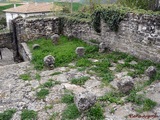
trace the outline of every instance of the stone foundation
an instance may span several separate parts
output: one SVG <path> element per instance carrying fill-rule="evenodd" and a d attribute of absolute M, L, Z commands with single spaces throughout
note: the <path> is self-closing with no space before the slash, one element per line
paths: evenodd
<path fill-rule="evenodd" d="M 114 51 L 119 51 L 131 54 L 141 59 L 146 59 L 151 60 L 156 62 L 160 62 L 160 16 L 138 15 L 131 13 L 129 13 L 124 20 L 120 23 L 118 32 L 114 32 L 110 30 L 108 26 L 102 20 L 101 25 L 101 33 L 97 33 L 94 29 L 90 24 L 90 23 L 85 22 L 68 24 L 67 23 L 61 24 L 60 18 L 54 18 L 56 17 L 51 18 L 39 19 L 41 18 L 32 19 L 28 19 L 24 20 L 24 19 L 17 20 L 17 37 L 19 42 L 22 42 L 35 39 L 42 37 L 46 37 L 46 38 L 54 34 L 55 33 L 60 33 L 67 36 L 71 35 L 75 37 L 79 38 L 87 42 L 90 42 L 90 40 L 95 40 L 99 42 L 104 42 L 107 46 L 109 48 Z"/>

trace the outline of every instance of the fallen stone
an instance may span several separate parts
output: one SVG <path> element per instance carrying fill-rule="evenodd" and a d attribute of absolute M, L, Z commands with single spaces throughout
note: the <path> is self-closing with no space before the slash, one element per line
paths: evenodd
<path fill-rule="evenodd" d="M 74 100 L 75 103 L 77 107 L 80 112 L 84 112 L 86 110 L 91 108 L 96 102 L 96 96 L 92 94 L 87 91 L 80 93 L 75 95 Z"/>
<path fill-rule="evenodd" d="M 79 57 L 83 57 L 85 53 L 85 48 L 83 47 L 77 47 L 75 53 L 76 51 L 76 53 Z"/>
<path fill-rule="evenodd" d="M 117 84 L 117 86 L 119 90 L 120 91 L 125 94 L 129 94 L 129 93 L 134 87 L 134 85 L 132 77 L 128 76 L 124 76 L 126 77 L 122 77 L 121 79 Z"/>
<path fill-rule="evenodd" d="M 151 78 L 155 76 L 157 72 L 156 67 L 152 66 L 150 66 L 150 68 L 149 66 L 145 72 L 146 75 Z"/>
<path fill-rule="evenodd" d="M 34 44 L 32 47 L 33 50 L 41 48 L 40 47 L 40 45 L 38 44 Z"/>
<path fill-rule="evenodd" d="M 49 56 L 45 56 L 44 59 L 44 63 L 47 67 L 52 68 L 54 67 L 55 59 L 52 55 L 47 55 Z"/>
<path fill-rule="evenodd" d="M 103 42 L 102 41 L 99 45 L 99 52 L 101 53 L 105 52 L 106 48 L 106 44 Z"/>
<path fill-rule="evenodd" d="M 59 37 L 60 38 L 58 34 L 55 34 L 51 36 L 51 37 L 53 44 L 57 45 L 59 41 Z"/>

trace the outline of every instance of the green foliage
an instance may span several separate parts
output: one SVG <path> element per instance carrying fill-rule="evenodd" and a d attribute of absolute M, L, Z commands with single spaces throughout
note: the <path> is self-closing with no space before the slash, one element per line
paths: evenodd
<path fill-rule="evenodd" d="M 100 101 L 109 101 L 110 103 L 123 104 L 124 104 L 124 101 L 121 100 L 121 97 L 125 96 L 121 93 L 115 92 L 110 92 L 105 95 L 99 98 Z"/>
<path fill-rule="evenodd" d="M 72 5 L 72 6 L 73 11 L 77 11 L 81 8 L 79 7 L 82 7 L 82 4 L 77 2 L 73 2 Z M 64 6 L 68 6 L 70 8 L 71 5 L 70 2 L 54 2 L 54 4 L 64 7 Z"/>
<path fill-rule="evenodd" d="M 81 40 L 75 38 L 71 40 L 73 41 L 68 41 L 68 38 L 64 36 L 61 36 L 60 39 L 60 41 L 58 45 L 53 45 L 52 41 L 50 40 L 40 39 L 32 41 L 29 41 L 28 44 L 32 52 L 32 57 L 33 55 L 32 62 L 33 63 L 35 68 L 41 70 L 44 68 L 43 59 L 43 58 L 49 54 L 53 55 L 54 56 L 56 60 L 55 65 L 55 67 L 64 66 L 73 61 L 77 59 L 77 56 L 75 52 L 75 49 L 80 46 L 85 47 L 87 56 L 89 54 L 93 54 L 97 48 L 94 46 L 90 47 L 92 46 L 88 45 Z M 40 49 L 34 50 L 31 49 L 33 44 L 38 44 L 42 47 Z"/>
<path fill-rule="evenodd" d="M 86 58 L 82 58 L 80 59 L 76 62 L 76 66 L 79 67 L 88 67 L 92 65 L 92 62 Z"/>
<path fill-rule="evenodd" d="M 50 88 L 54 85 L 52 81 L 47 81 L 49 82 L 46 82 L 41 86 L 45 87 Z"/>
<path fill-rule="evenodd" d="M 2 10 L 8 9 L 14 7 L 14 4 L 8 4 L 10 5 L 0 6 L 0 14 L 4 11 Z M 16 6 L 20 6 L 22 4 L 16 4 Z"/>
<path fill-rule="evenodd" d="M 141 107 L 142 108 L 137 109 L 138 112 L 148 111 L 154 108 L 157 104 L 157 103 L 147 98 L 145 98 L 145 96 L 140 94 L 136 94 L 136 91 L 132 91 L 128 97 L 125 99 L 129 102 L 132 102 Z"/>
<path fill-rule="evenodd" d="M 107 58 L 103 57 L 104 58 L 100 61 L 95 63 L 93 63 L 97 66 L 90 69 L 94 71 L 95 71 L 98 76 L 102 78 L 102 82 L 106 84 L 107 84 L 111 81 L 113 80 L 113 76 L 111 72 L 109 70 L 110 65 L 111 67 L 110 62 Z"/>
<path fill-rule="evenodd" d="M 24 109 L 21 114 L 21 120 L 37 120 L 37 113 L 36 112 L 32 110 Z"/>
<path fill-rule="evenodd" d="M 67 94 L 67 93 L 63 95 L 61 99 L 62 103 L 68 103 L 66 104 L 74 103 L 74 95 L 70 93 Z"/>
<path fill-rule="evenodd" d="M 41 78 L 40 74 L 36 73 L 35 78 L 36 80 L 40 80 Z"/>
<path fill-rule="evenodd" d="M 62 116 L 62 120 L 72 120 L 78 118 L 80 115 L 80 113 L 77 108 L 75 104 L 72 104 L 68 105 L 66 109 L 63 111 Z"/>
<path fill-rule="evenodd" d="M 62 74 L 61 72 L 55 72 L 50 75 L 52 76 Z"/>
<path fill-rule="evenodd" d="M 88 112 L 87 110 L 86 117 L 87 115 L 87 120 L 104 120 L 104 118 L 105 118 L 103 114 L 103 110 L 100 104 L 96 103 L 98 104 L 95 104 Z"/>
<path fill-rule="evenodd" d="M 0 120 L 10 120 L 11 119 L 13 115 L 16 111 L 15 109 L 11 109 L 7 110 L 2 113 L 0 113 Z"/>
<path fill-rule="evenodd" d="M 85 84 L 85 82 L 91 77 L 85 76 L 83 77 L 71 79 L 71 83 L 73 84 L 80 85 L 80 86 Z"/>
<path fill-rule="evenodd" d="M 29 73 L 25 74 L 22 74 L 18 77 L 21 77 L 19 78 L 25 81 L 30 80 L 31 80 L 31 77 Z"/>
<path fill-rule="evenodd" d="M 155 7 L 156 1 L 157 0 L 118 0 L 118 4 L 119 3 L 124 6 L 126 6 L 132 8 L 143 9 L 147 10 L 151 9 L 154 10 L 156 6 Z"/>
<path fill-rule="evenodd" d="M 124 16 L 124 14 L 119 11 L 120 10 L 114 8 L 114 9 L 109 8 L 105 9 L 103 8 L 99 8 L 95 10 L 92 15 L 91 14 L 93 26 L 96 32 L 100 33 L 101 31 L 101 19 L 103 19 L 106 24 L 107 24 L 110 29 L 110 30 L 114 31 L 118 31 L 119 23 L 123 20 Z"/>
<path fill-rule="evenodd" d="M 36 93 L 38 99 L 43 99 L 49 94 L 49 90 L 47 89 L 41 89 L 38 93 L 37 91 L 37 95 Z"/>
<path fill-rule="evenodd" d="M 2 17 L 0 20 L 0 25 L 6 26 L 7 25 L 6 22 L 6 18 Z"/>

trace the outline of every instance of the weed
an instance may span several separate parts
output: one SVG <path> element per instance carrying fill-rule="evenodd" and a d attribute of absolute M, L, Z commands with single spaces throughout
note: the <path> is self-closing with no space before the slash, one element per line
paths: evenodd
<path fill-rule="evenodd" d="M 29 73 L 25 74 L 22 74 L 18 77 L 21 77 L 19 78 L 25 81 L 30 80 L 31 80 L 31 77 Z"/>
<path fill-rule="evenodd" d="M 50 120 L 58 120 L 56 118 L 58 115 L 58 113 L 52 113 L 52 114 L 49 119 Z"/>
<path fill-rule="evenodd" d="M 85 83 L 90 77 L 86 76 L 83 77 L 71 79 L 71 83 L 73 84 L 80 85 L 84 85 Z"/>
<path fill-rule="evenodd" d="M 62 120 L 72 120 L 78 118 L 80 115 L 80 113 L 77 108 L 75 104 L 72 104 L 68 105 L 68 107 L 63 111 L 62 116 Z"/>
<path fill-rule="evenodd" d="M 41 86 L 45 87 L 50 88 L 54 85 L 52 81 L 47 81 L 49 82 L 46 82 Z"/>
<path fill-rule="evenodd" d="M 32 110 L 24 109 L 21 114 L 21 120 L 37 120 L 37 113 L 36 112 Z"/>
<path fill-rule="evenodd" d="M 41 89 L 38 93 L 37 91 L 37 98 L 40 99 L 44 99 L 46 95 L 50 94 L 49 93 L 49 90 L 45 89 Z"/>
<path fill-rule="evenodd" d="M 146 99 L 144 95 L 136 94 L 136 91 L 132 91 L 128 97 L 125 99 L 129 102 L 132 102 L 141 107 L 142 108 L 137 109 L 138 112 L 147 111 L 151 110 L 152 109 L 156 106 L 157 103 L 147 98 Z"/>
<path fill-rule="evenodd" d="M 87 120 L 104 120 L 103 110 L 100 104 L 96 103 L 98 104 L 95 104 L 88 112 L 87 110 L 86 117 L 87 115 Z"/>
<path fill-rule="evenodd" d="M 35 78 L 36 80 L 40 80 L 41 78 L 40 74 L 36 73 Z"/>
<path fill-rule="evenodd" d="M 99 98 L 100 101 L 108 101 L 112 103 L 120 104 L 124 104 L 124 101 L 121 100 L 121 97 L 125 96 L 121 93 L 115 92 L 110 92 L 105 95 Z"/>
<path fill-rule="evenodd" d="M 74 103 L 74 98 L 73 94 L 64 94 L 61 99 L 62 103 Z"/>
<path fill-rule="evenodd" d="M 76 69 L 79 71 L 85 71 L 86 69 L 86 67 L 80 67 Z"/>
<path fill-rule="evenodd" d="M 76 66 L 79 67 L 88 67 L 92 65 L 92 62 L 86 58 L 82 58 L 80 59 L 76 62 Z"/>
<path fill-rule="evenodd" d="M 0 120 L 10 120 L 11 119 L 13 115 L 16 111 L 15 109 L 11 109 L 7 110 L 2 113 L 0 113 Z"/>
<path fill-rule="evenodd" d="M 62 74 L 61 72 L 55 72 L 50 75 L 52 76 Z"/>

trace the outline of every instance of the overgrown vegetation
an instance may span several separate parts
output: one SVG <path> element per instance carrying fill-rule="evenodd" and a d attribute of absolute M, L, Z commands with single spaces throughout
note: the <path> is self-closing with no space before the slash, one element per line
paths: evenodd
<path fill-rule="evenodd" d="M 61 99 L 62 103 L 66 103 L 69 104 L 74 103 L 74 97 L 73 93 L 67 93 L 63 95 Z"/>
<path fill-rule="evenodd" d="M 80 115 L 80 113 L 77 108 L 75 104 L 72 104 L 68 105 L 66 109 L 63 111 L 62 116 L 62 120 L 72 120 L 78 118 Z"/>
<path fill-rule="evenodd" d="M 85 76 L 83 77 L 71 79 L 71 82 L 72 84 L 81 85 L 79 86 L 84 85 L 84 83 L 91 77 Z"/>
<path fill-rule="evenodd" d="M 125 99 L 129 102 L 130 102 L 134 103 L 139 106 L 141 107 L 135 110 L 139 111 L 138 112 L 148 111 L 154 108 L 157 104 L 157 103 L 147 98 L 145 98 L 145 96 L 141 94 L 138 94 L 134 91 L 132 91 L 128 97 Z"/>
<path fill-rule="evenodd" d="M 121 104 L 121 105 L 125 103 L 123 102 L 125 101 L 121 100 L 121 97 L 125 96 L 121 93 L 117 92 L 110 92 L 105 95 L 99 98 L 100 101 L 109 101 L 111 103 Z"/>
<path fill-rule="evenodd" d="M 32 110 L 24 109 L 21 114 L 21 120 L 37 120 L 37 112 L 36 112 Z"/>
<path fill-rule="evenodd" d="M 21 77 L 19 78 L 25 81 L 30 80 L 31 80 L 31 78 L 30 73 L 25 73 L 27 74 L 22 74 L 18 77 Z"/>
<path fill-rule="evenodd" d="M 76 56 L 75 49 L 80 46 L 81 46 L 85 47 L 87 56 L 89 54 L 93 54 L 97 49 L 97 47 L 88 45 L 82 41 L 79 41 L 81 40 L 75 38 L 70 41 L 68 41 L 68 38 L 61 35 L 60 40 L 58 45 L 53 45 L 52 41 L 50 40 L 46 41 L 45 39 L 40 39 L 33 41 L 28 42 L 28 44 L 32 49 L 32 45 L 38 43 L 41 47 L 41 48 L 36 50 L 32 50 L 33 60 L 32 58 L 32 63 L 33 63 L 35 68 L 39 70 L 42 70 L 44 68 L 43 59 L 44 57 L 50 53 L 50 54 L 54 56 L 56 60 L 55 67 L 61 66 L 65 66 L 66 65 L 72 61 L 77 59 L 77 54 Z M 44 47 L 47 46 L 49 47 Z"/>
<path fill-rule="evenodd" d="M 11 120 L 12 117 L 16 111 L 15 109 L 8 109 L 10 110 L 6 110 L 2 113 L 0 113 L 0 120 Z"/>
<path fill-rule="evenodd" d="M 49 90 L 47 89 L 41 89 L 38 93 L 37 91 L 37 95 L 36 93 L 38 99 L 43 99 L 49 94 Z"/>
<path fill-rule="evenodd" d="M 86 114 L 87 118 L 87 120 L 104 120 L 105 116 L 104 118 L 103 112 L 104 112 L 100 104 L 98 103 L 97 103 L 92 107 L 90 107 L 92 108 L 88 110 Z"/>

